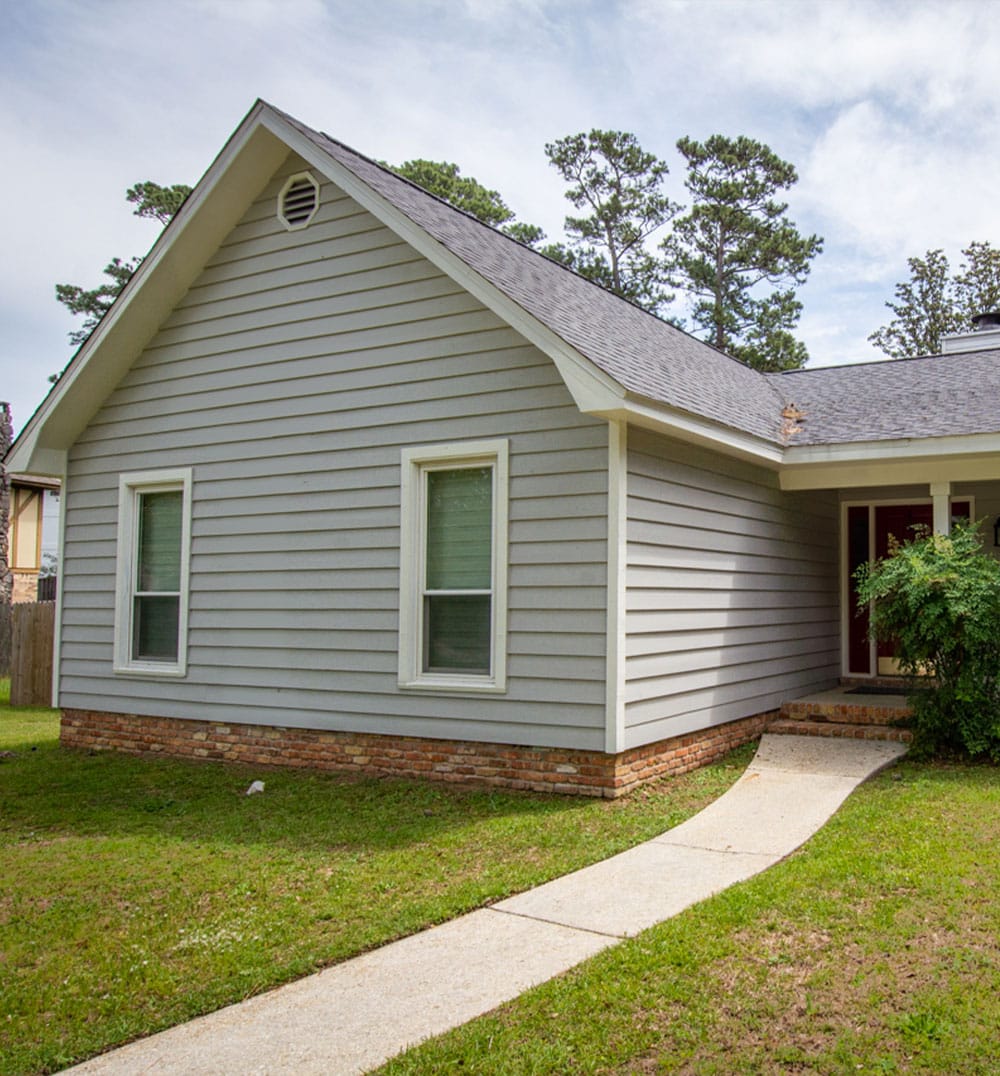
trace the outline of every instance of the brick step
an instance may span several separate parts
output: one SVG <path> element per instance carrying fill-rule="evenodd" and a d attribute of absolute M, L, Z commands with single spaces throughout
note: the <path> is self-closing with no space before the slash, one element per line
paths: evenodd
<path fill-rule="evenodd" d="M 820 719 L 790 718 L 780 717 L 768 726 L 767 732 L 774 734 L 797 735 L 891 741 L 892 742 L 909 743 L 912 738 L 911 730 L 897 726 L 876 724 L 868 722 L 849 722 Z"/>
<path fill-rule="evenodd" d="M 780 714 L 781 718 L 811 721 L 827 721 L 846 724 L 892 726 L 908 720 L 913 712 L 902 696 L 896 698 L 867 696 L 847 696 L 841 693 L 831 693 L 787 701 L 782 704 Z"/>

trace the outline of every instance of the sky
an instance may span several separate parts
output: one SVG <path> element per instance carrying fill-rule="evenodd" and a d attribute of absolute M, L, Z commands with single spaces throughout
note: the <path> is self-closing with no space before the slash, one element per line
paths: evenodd
<path fill-rule="evenodd" d="M 805 307 L 798 331 L 814 367 L 878 359 L 866 337 L 892 316 L 884 304 L 908 275 L 907 258 L 941 247 L 957 266 L 962 248 L 975 239 L 999 243 L 1000 29 L 992 0 L 820 0 L 215 0 L 27 0 L 6 5 L 0 51 L 0 125 L 7 164 L 0 172 L 0 398 L 12 403 L 15 429 L 21 428 L 48 392 L 48 379 L 73 355 L 67 335 L 78 323 L 53 297 L 56 282 L 95 287 L 108 260 L 147 252 L 160 228 L 133 216 L 123 194 L 136 181 L 196 183 L 258 96 L 372 157 L 398 163 L 416 157 L 451 161 L 502 195 L 518 216 L 558 238 L 567 211 L 563 183 L 544 155 L 545 142 L 592 128 L 627 130 L 671 167 L 670 194 L 683 198 L 683 169 L 676 139 L 746 135 L 764 142 L 798 169 L 799 182 L 787 195 L 790 217 L 804 234 L 821 234 L 826 244 L 799 296 Z"/>

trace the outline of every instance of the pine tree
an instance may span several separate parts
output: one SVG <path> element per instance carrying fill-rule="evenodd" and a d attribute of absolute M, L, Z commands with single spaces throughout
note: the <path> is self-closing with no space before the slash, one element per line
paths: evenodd
<path fill-rule="evenodd" d="M 807 280 L 811 260 L 823 249 L 820 236 L 802 236 L 787 215 L 787 203 L 776 200 L 775 194 L 794 185 L 798 177 L 793 166 L 779 158 L 768 146 L 745 137 L 733 139 L 715 134 L 702 143 L 684 137 L 676 144 L 687 162 L 686 186 L 692 197 L 691 210 L 675 221 L 673 231 L 662 247 L 676 283 L 694 297 L 693 318 L 712 344 L 760 370 L 781 370 L 803 366 L 808 356 L 805 346 L 792 335 L 802 310 L 794 288 Z"/>
<path fill-rule="evenodd" d="M 668 165 L 642 149 L 634 133 L 593 129 L 546 144 L 545 151 L 550 161 L 570 186 L 565 196 L 578 209 L 588 211 L 582 216 L 566 216 L 564 227 L 570 243 L 546 246 L 542 252 L 626 299 L 655 312 L 673 298 L 665 289 L 661 262 L 649 249 L 646 242 L 680 210 L 663 191 Z"/>
<path fill-rule="evenodd" d="M 94 289 L 86 289 L 77 285 L 59 284 L 55 286 L 56 299 L 75 315 L 85 317 L 80 328 L 69 333 L 71 345 L 80 346 L 86 340 L 142 262 L 141 256 L 124 261 L 116 256 L 105 267 L 103 272 L 109 279 Z M 192 188 L 184 185 L 161 186 L 151 181 L 143 181 L 128 189 L 125 200 L 136 207 L 133 211 L 134 215 L 146 219 L 154 219 L 165 225 L 173 218 Z"/>

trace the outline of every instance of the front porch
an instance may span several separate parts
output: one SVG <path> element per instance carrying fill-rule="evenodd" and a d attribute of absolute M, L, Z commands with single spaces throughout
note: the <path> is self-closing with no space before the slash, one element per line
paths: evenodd
<path fill-rule="evenodd" d="M 877 685 L 846 682 L 835 688 L 786 701 L 781 706 L 779 718 L 767 728 L 772 733 L 879 740 L 908 743 L 912 738 L 907 724 L 912 712 L 902 685 Z"/>

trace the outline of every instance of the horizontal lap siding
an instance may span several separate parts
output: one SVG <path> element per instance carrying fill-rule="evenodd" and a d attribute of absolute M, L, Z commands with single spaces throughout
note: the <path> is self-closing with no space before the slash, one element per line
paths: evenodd
<path fill-rule="evenodd" d="M 830 684 L 838 677 L 839 661 L 837 562 L 838 514 L 835 494 L 783 494 L 769 472 L 638 431 L 630 432 L 628 484 L 626 635 L 626 745 L 630 747 L 776 708 L 784 698 Z"/>
<path fill-rule="evenodd" d="M 229 721 L 601 749 L 605 739 L 607 426 L 580 415 L 550 361 L 332 185 L 324 184 L 320 212 L 309 228 L 288 234 L 274 218 L 275 198 L 285 177 L 303 166 L 292 159 L 248 212 L 73 448 L 67 488 L 61 703 L 67 707 Z M 496 437 L 510 439 L 508 692 L 500 697 L 407 694 L 397 689 L 400 453 L 403 447 Z M 111 674 L 118 474 L 180 465 L 194 470 L 188 677 L 182 680 L 118 679 Z"/>

